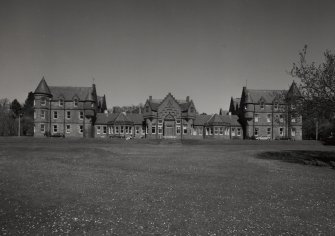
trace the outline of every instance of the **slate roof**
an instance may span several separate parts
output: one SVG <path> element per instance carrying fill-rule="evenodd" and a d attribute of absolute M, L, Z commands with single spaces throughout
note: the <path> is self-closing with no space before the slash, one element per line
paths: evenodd
<path fill-rule="evenodd" d="M 105 124 L 103 125 L 112 124 L 142 124 L 144 120 L 142 114 L 125 114 L 121 112 L 122 113 L 97 113 L 97 118 L 95 123 L 100 125 Z"/>
<path fill-rule="evenodd" d="M 200 126 L 198 125 L 202 126 L 210 119 L 212 115 L 197 115 L 194 121 L 194 125 L 196 126 Z"/>
<path fill-rule="evenodd" d="M 238 122 L 238 118 L 239 119 L 237 115 L 221 115 L 215 114 L 213 115 L 197 115 L 195 120 L 194 123 L 195 126 L 214 125 L 227 125 L 236 126 L 240 126 L 242 125 Z"/>
<path fill-rule="evenodd" d="M 249 103 L 258 103 L 261 99 L 262 98 L 267 103 L 272 103 L 275 99 L 282 100 L 284 99 L 287 93 L 287 90 L 260 90 L 250 89 L 246 89 L 246 102 Z"/>
<path fill-rule="evenodd" d="M 49 88 L 54 99 L 61 98 L 62 98 L 65 100 L 72 100 L 76 97 L 81 101 L 94 101 L 93 96 L 93 88 L 91 87 L 68 87 L 54 86 L 50 86 Z"/>

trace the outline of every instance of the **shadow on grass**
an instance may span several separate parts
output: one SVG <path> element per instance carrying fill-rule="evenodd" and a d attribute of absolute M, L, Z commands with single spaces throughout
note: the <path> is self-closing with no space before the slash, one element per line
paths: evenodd
<path fill-rule="evenodd" d="M 330 167 L 334 169 L 335 169 L 335 152 L 327 151 L 313 151 L 293 150 L 284 150 L 286 151 L 274 152 L 263 152 L 257 155 L 258 158 L 263 159 L 274 160 L 278 160 L 291 163 L 295 163 L 307 165 L 311 165 L 323 167 Z"/>

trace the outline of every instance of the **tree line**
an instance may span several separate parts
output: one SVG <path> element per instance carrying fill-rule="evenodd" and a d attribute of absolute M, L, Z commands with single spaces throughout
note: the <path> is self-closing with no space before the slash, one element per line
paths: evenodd
<path fill-rule="evenodd" d="M 21 135 L 32 136 L 34 132 L 34 96 L 33 92 L 29 92 L 24 104 L 22 104 L 15 98 L 12 102 L 7 98 L 0 99 L 0 136 L 15 136 Z M 19 120 L 20 122 L 20 131 L 19 130 Z"/>

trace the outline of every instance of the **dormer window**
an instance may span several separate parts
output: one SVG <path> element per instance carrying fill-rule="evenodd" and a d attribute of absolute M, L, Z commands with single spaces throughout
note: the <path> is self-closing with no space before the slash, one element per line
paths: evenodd
<path fill-rule="evenodd" d="M 262 109 L 263 110 L 265 106 L 263 101 L 262 103 L 261 101 L 260 105 L 260 109 Z"/>
<path fill-rule="evenodd" d="M 279 105 L 280 104 L 276 103 L 274 105 L 274 110 L 278 110 L 279 109 Z"/>
<path fill-rule="evenodd" d="M 46 99 L 45 98 L 41 98 L 41 102 L 40 100 L 41 106 L 45 106 L 46 104 Z"/>
<path fill-rule="evenodd" d="M 75 108 L 76 107 L 78 106 L 78 99 L 74 99 L 73 103 Z"/>
<path fill-rule="evenodd" d="M 149 112 L 149 106 L 146 106 L 146 112 Z"/>
<path fill-rule="evenodd" d="M 191 113 L 195 112 L 194 111 L 194 107 L 191 107 L 190 110 Z"/>
<path fill-rule="evenodd" d="M 59 106 L 63 106 L 64 105 L 64 101 L 65 100 L 61 99 L 59 101 Z"/>

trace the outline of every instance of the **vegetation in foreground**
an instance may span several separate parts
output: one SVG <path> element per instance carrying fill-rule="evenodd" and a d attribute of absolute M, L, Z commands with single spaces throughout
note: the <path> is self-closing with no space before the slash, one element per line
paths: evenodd
<path fill-rule="evenodd" d="M 257 158 L 259 153 L 289 150 L 305 150 L 334 151 L 333 147 L 305 145 L 300 143 L 293 146 L 278 142 L 277 145 L 252 145 L 251 142 L 244 145 L 195 145 L 183 144 L 167 145 L 156 143 L 135 143 L 113 142 L 97 140 L 84 142 L 76 140 L 52 139 L 33 139 L 9 140 L 1 139 L 0 148 L 0 235 L 60 235 L 64 234 L 93 235 L 230 235 L 243 234 L 252 235 L 269 234 L 332 235 L 335 231 L 334 171 L 329 168 L 299 165 L 273 160 Z"/>

